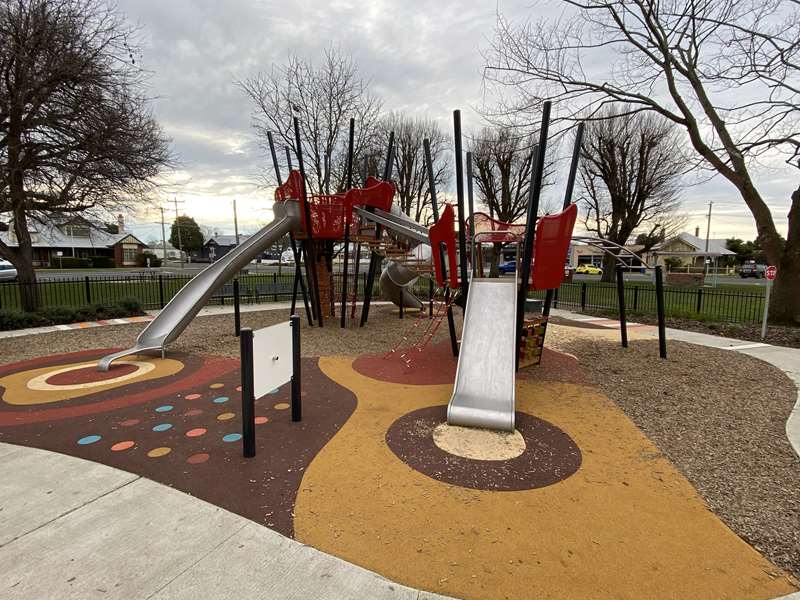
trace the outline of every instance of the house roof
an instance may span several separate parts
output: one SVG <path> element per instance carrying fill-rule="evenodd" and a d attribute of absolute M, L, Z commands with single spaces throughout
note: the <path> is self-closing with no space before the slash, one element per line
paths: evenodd
<path fill-rule="evenodd" d="M 706 246 L 706 240 L 687 233 L 681 233 L 667 241 L 657 245 L 653 249 L 654 254 L 689 256 L 714 256 L 735 255 L 735 253 L 727 248 L 725 239 L 709 239 L 708 247 L 708 251 L 705 250 Z M 664 248 L 676 240 L 681 241 L 693 248 L 693 250 L 687 251 L 671 251 Z"/>
<path fill-rule="evenodd" d="M 140 239 L 130 232 L 112 233 L 99 229 L 91 228 L 88 237 L 72 236 L 55 227 L 44 227 L 32 231 L 33 241 L 33 247 L 38 248 L 94 248 L 103 247 L 108 248 L 112 247 L 127 237 L 132 237 L 140 244 L 145 245 Z M 18 246 L 16 238 L 10 230 L 6 232 L 0 232 L 0 238 L 6 245 L 14 247 Z"/>
<path fill-rule="evenodd" d="M 224 234 L 222 235 L 217 235 L 210 238 L 206 241 L 204 245 L 207 245 L 213 241 L 216 245 L 221 246 L 234 246 L 237 244 L 235 235 L 228 235 Z M 239 234 L 239 240 L 240 242 L 244 241 L 250 237 L 250 234 Z"/>

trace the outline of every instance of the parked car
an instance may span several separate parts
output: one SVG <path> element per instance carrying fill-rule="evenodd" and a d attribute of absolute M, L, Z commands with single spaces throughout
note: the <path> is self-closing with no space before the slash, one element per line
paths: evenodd
<path fill-rule="evenodd" d="M 579 264 L 575 270 L 575 273 L 578 274 L 602 275 L 603 269 L 590 264 Z"/>
<path fill-rule="evenodd" d="M 291 264 L 294 263 L 294 255 L 293 251 L 291 249 L 284 251 L 280 257 L 280 261 L 283 263 L 287 263 Z"/>
<path fill-rule="evenodd" d="M 17 279 L 17 270 L 10 262 L 0 259 L 0 281 L 13 281 Z"/>
<path fill-rule="evenodd" d="M 758 264 L 754 260 L 749 261 L 745 261 L 739 271 L 740 278 L 746 278 L 750 277 L 757 278 L 764 278 L 765 276 L 766 265 L 762 264 Z"/>
<path fill-rule="evenodd" d="M 516 261 L 508 261 L 510 262 L 505 262 L 499 265 L 498 268 L 499 271 L 504 274 L 513 273 L 516 271 Z"/>

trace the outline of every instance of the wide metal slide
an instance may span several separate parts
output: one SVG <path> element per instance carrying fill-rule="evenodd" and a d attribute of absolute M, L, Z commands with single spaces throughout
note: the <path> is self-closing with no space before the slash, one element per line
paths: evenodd
<path fill-rule="evenodd" d="M 125 356 L 146 352 L 159 351 L 163 354 L 167 345 L 178 337 L 217 290 L 260 254 L 290 231 L 299 227 L 301 221 L 299 202 L 275 202 L 273 208 L 274 220 L 223 257 L 203 270 L 188 282 L 169 302 L 141 333 L 133 347 L 104 357 L 98 362 L 97 369 L 101 371 L 107 371 L 114 360 Z"/>
<path fill-rule="evenodd" d="M 513 431 L 515 419 L 515 356 L 517 345 L 516 334 L 517 282 L 515 278 L 473 278 L 470 282 L 466 305 L 454 390 L 448 406 L 447 420 L 450 425 L 454 425 Z"/>

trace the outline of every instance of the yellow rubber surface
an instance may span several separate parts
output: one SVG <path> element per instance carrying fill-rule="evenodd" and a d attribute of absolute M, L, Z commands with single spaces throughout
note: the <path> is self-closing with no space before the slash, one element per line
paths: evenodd
<path fill-rule="evenodd" d="M 350 358 L 321 358 L 320 367 L 326 375 L 356 393 L 358 409 L 306 470 L 295 505 L 295 536 L 303 542 L 414 587 L 464 598 L 686 598 L 768 599 L 795 591 L 792 581 L 726 527 L 708 508 L 693 488 L 610 400 L 588 387 L 528 380 L 517 383 L 517 409 L 548 421 L 565 431 L 582 450 L 582 465 L 574 476 L 546 488 L 509 492 L 478 491 L 441 483 L 409 468 L 386 446 L 385 432 L 398 417 L 422 407 L 446 404 L 453 387 L 390 384 L 371 379 L 352 371 Z"/>

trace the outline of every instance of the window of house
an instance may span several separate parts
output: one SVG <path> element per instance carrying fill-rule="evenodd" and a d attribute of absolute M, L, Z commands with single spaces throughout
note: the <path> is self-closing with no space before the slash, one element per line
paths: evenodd
<path fill-rule="evenodd" d="M 123 263 L 134 263 L 136 260 L 137 249 L 135 246 L 131 246 L 125 245 L 123 248 Z"/>

